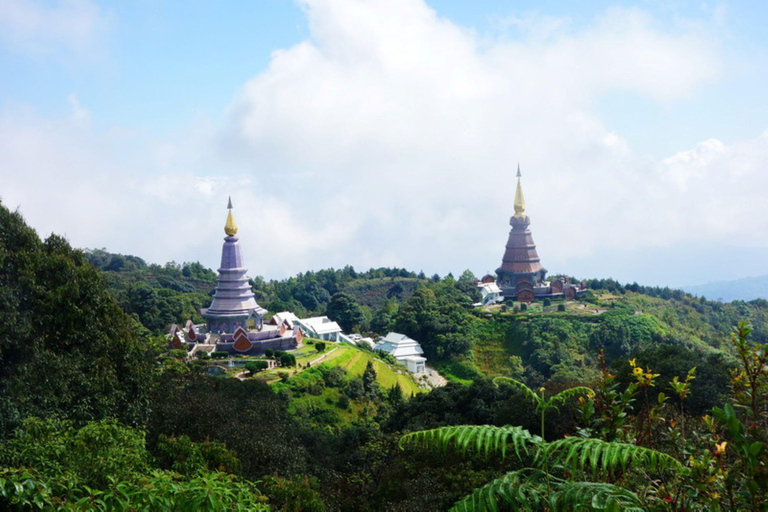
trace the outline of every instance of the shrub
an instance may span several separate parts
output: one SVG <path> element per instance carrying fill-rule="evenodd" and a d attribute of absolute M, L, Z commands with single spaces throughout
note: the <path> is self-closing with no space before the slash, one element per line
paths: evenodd
<path fill-rule="evenodd" d="M 182 359 L 186 357 L 187 355 L 187 351 L 183 349 L 174 349 L 170 351 L 171 356 L 178 359 Z"/>
<path fill-rule="evenodd" d="M 225 351 L 213 351 L 210 356 L 214 359 L 223 359 L 228 357 L 229 353 Z"/>
<path fill-rule="evenodd" d="M 315 345 L 317 352 L 322 352 L 325 350 L 326 346 L 327 345 L 323 342 L 317 342 Z"/>
<path fill-rule="evenodd" d="M 296 359 L 294 355 L 290 354 L 286 354 L 284 353 L 280 358 L 280 362 L 281 366 L 288 366 L 286 367 L 295 366 L 296 364 Z"/>
<path fill-rule="evenodd" d="M 207 360 L 211 359 L 211 357 L 209 353 L 205 351 L 198 351 L 196 354 L 196 358 L 202 360 Z"/>
<path fill-rule="evenodd" d="M 566 308 L 565 309 L 565 304 L 558 304 L 557 309 L 557 311 L 562 312 L 564 312 Z"/>
<path fill-rule="evenodd" d="M 273 350 L 271 349 L 266 349 L 264 353 L 264 356 L 267 358 L 273 358 L 275 354 Z"/>
<path fill-rule="evenodd" d="M 551 300 L 550 298 L 546 298 L 544 299 L 543 300 L 543 306 L 546 307 L 551 305 Z"/>
<path fill-rule="evenodd" d="M 246 363 L 245 368 L 249 373 L 249 377 L 260 371 L 266 370 L 269 366 L 269 363 L 266 361 L 261 360 L 257 361 L 253 361 Z"/>
<path fill-rule="evenodd" d="M 349 408 L 350 401 L 348 396 L 344 394 L 341 394 L 339 398 L 337 403 L 337 407 L 338 407 L 345 410 Z"/>
<path fill-rule="evenodd" d="M 279 371 L 278 376 L 282 382 L 287 382 L 290 376 L 291 375 L 287 372 L 280 372 Z"/>

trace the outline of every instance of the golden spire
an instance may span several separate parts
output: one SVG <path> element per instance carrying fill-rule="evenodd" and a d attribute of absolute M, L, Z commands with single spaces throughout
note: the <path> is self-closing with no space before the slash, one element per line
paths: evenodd
<path fill-rule="evenodd" d="M 520 177 L 521 177 L 520 167 L 518 163 L 517 178 L 517 184 L 514 202 L 514 209 L 515 213 L 514 217 L 519 218 L 525 216 L 525 201 L 521 185 Z"/>
<path fill-rule="evenodd" d="M 228 236 L 232 236 L 236 235 L 238 229 L 233 217 L 232 212 L 232 208 L 231 196 L 228 203 L 228 213 L 226 222 L 224 230 Z"/>

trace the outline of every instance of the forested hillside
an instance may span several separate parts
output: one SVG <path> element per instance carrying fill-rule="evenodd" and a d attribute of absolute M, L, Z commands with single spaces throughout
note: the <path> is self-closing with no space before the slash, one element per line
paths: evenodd
<path fill-rule="evenodd" d="M 73 249 L 55 234 L 43 242 L 18 214 L 0 206 L 0 421 L 0 509 L 207 510 L 445 510 L 457 502 L 465 510 L 483 510 L 497 506 L 527 510 L 763 510 L 768 504 L 768 373 L 768 302 L 716 303 L 678 291 L 619 284 L 611 280 L 588 280 L 591 292 L 577 301 L 549 301 L 476 309 L 472 274 L 431 278 L 399 269 L 317 271 L 281 281 L 253 280 L 260 303 L 271 309 L 328 315 L 362 333 L 404 332 L 421 342 L 430 362 L 454 382 L 430 392 L 404 393 L 398 375 L 371 353 L 349 347 L 333 355 L 338 363 L 286 370 L 270 384 L 236 369 L 214 378 L 207 374 L 212 362 L 169 350 L 162 335 L 168 323 L 194 318 L 196 307 L 207 305 L 216 274 L 196 264 L 148 265 L 139 258 Z"/>

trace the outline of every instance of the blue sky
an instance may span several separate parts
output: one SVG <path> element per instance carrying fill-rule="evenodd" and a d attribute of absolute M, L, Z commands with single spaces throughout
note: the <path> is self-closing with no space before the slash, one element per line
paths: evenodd
<path fill-rule="evenodd" d="M 0 1 L 0 163 L 0 198 L 11 207 L 18 207 L 41 234 L 64 232 L 74 245 L 135 254 L 155 262 L 198 260 L 215 268 L 226 196 L 233 195 L 251 273 L 272 277 L 348 263 L 359 267 L 397 265 L 433 273 L 493 270 L 499 263 L 508 230 L 514 167 L 521 160 L 533 231 L 543 262 L 552 271 L 657 284 L 681 285 L 768 273 L 768 209 L 762 199 L 768 180 L 768 102 L 764 91 L 768 80 L 768 5 L 758 2 L 547 2 L 379 0 L 338 0 L 219 2 Z"/>

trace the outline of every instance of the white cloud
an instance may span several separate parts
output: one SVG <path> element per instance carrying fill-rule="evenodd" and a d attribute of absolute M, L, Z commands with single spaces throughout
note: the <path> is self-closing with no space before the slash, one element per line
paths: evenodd
<path fill-rule="evenodd" d="M 533 233 L 546 267 L 568 272 L 568 261 L 614 249 L 631 250 L 704 240 L 768 237 L 768 205 L 758 197 L 767 185 L 763 170 L 768 159 L 768 135 L 728 146 L 713 140 L 659 162 L 645 155 L 593 113 L 596 100 L 607 91 L 630 91 L 664 102 L 686 97 L 703 84 L 717 79 L 721 65 L 716 44 L 699 22 L 686 29 L 660 27 L 652 17 L 637 10 L 612 10 L 588 26 L 574 30 L 567 20 L 526 18 L 522 38 L 490 41 L 443 18 L 418 0 L 309 0 L 304 3 L 311 30 L 311 39 L 274 53 L 269 67 L 246 83 L 233 102 L 223 129 L 191 130 L 172 139 L 144 143 L 127 134 L 98 133 L 88 124 L 49 121 L 8 112 L 0 125 L 0 158 L 11 163 L 0 170 L 0 187 L 9 206 L 20 204 L 34 226 L 68 234 L 75 244 L 137 254 L 154 261 L 198 259 L 214 267 L 217 263 L 227 196 L 231 195 L 250 273 L 276 277 L 320 267 L 396 265 L 429 272 L 492 271 L 500 261 L 509 228 L 516 163 L 521 162 Z"/>
<path fill-rule="evenodd" d="M 87 51 L 98 50 L 96 44 L 108 30 L 111 23 L 110 17 L 92 0 L 56 0 L 52 2 L 44 2 L 37 0 L 0 0 L 0 40 L 12 48 L 24 53 L 39 56 L 53 55 L 58 56 L 68 53 L 79 55 Z"/>

